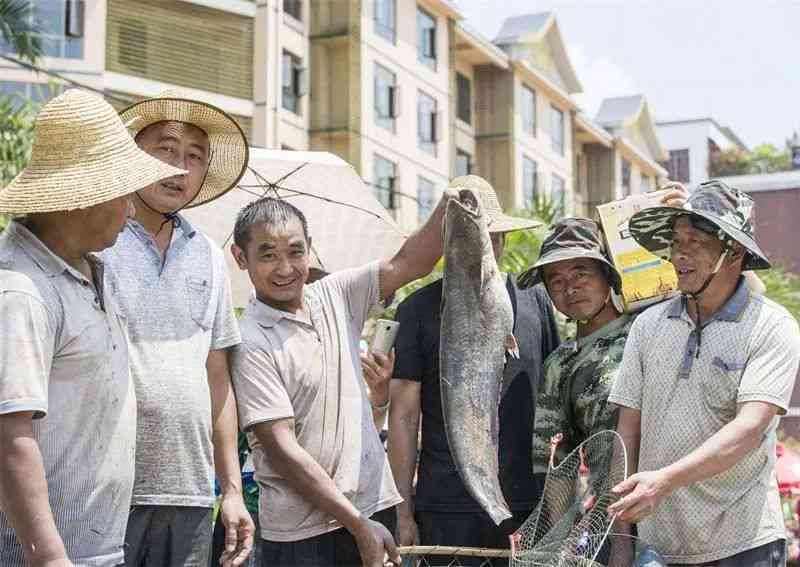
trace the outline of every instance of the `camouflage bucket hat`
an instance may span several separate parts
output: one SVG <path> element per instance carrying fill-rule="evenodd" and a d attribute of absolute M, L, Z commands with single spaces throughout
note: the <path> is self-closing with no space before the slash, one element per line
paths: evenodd
<path fill-rule="evenodd" d="M 519 275 L 518 280 L 518 286 L 522 289 L 534 286 L 542 281 L 539 267 L 561 261 L 579 258 L 589 258 L 597 260 L 608 267 L 611 280 L 610 284 L 617 293 L 621 292 L 622 280 L 620 275 L 606 254 L 602 233 L 597 223 L 587 218 L 574 217 L 564 219 L 554 224 L 550 229 L 541 247 L 539 258 L 535 264 Z"/>
<path fill-rule="evenodd" d="M 718 229 L 717 236 L 720 240 L 731 239 L 741 244 L 748 252 L 743 264 L 743 270 L 769 269 L 771 265 L 766 255 L 760 248 L 753 237 L 752 218 L 753 200 L 747 195 L 719 180 L 711 180 L 700 185 L 691 195 L 683 207 L 656 207 L 643 210 L 632 217 L 629 222 L 629 228 L 632 236 L 643 247 L 664 260 L 670 261 L 671 253 L 673 223 L 678 216 L 686 215 L 709 222 Z"/>

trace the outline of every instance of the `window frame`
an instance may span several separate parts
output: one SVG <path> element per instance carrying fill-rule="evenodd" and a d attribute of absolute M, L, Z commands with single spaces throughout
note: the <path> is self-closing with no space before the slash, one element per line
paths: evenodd
<path fill-rule="evenodd" d="M 387 67 L 376 61 L 374 64 L 374 78 L 373 82 L 374 88 L 373 92 L 374 100 L 374 118 L 375 124 L 396 134 L 396 120 L 399 115 L 399 110 L 400 87 L 397 81 L 397 74 Z M 382 109 L 383 96 L 381 92 L 381 80 L 382 75 L 386 78 L 390 77 L 390 81 L 387 81 L 385 86 L 388 91 L 385 99 L 388 104 L 388 108 Z M 381 114 L 382 110 L 386 110 L 387 114 Z"/>
<path fill-rule="evenodd" d="M 282 7 L 283 5 L 283 13 L 290 16 L 297 21 L 303 23 L 303 0 L 283 0 Z M 294 9 L 290 8 L 293 6 L 297 7 Z M 290 7 L 287 10 L 287 4 Z"/>
<path fill-rule="evenodd" d="M 421 224 L 425 222 L 435 208 L 436 202 L 436 187 L 435 183 L 424 177 L 419 174 L 417 185 L 418 224 Z M 424 207 L 422 193 L 423 185 L 427 185 L 426 189 L 430 189 L 430 195 Z"/>
<path fill-rule="evenodd" d="M 436 17 L 417 5 L 417 47 L 418 61 L 435 71 L 436 71 L 438 58 L 436 41 L 437 39 L 437 22 Z M 433 26 L 427 27 L 422 27 L 425 19 L 429 19 Z M 426 45 L 429 49 L 429 54 L 424 51 Z"/>
<path fill-rule="evenodd" d="M 437 157 L 439 136 L 438 128 L 439 116 L 438 102 L 436 98 L 428 94 L 421 90 L 418 90 L 417 103 L 417 147 L 421 150 L 435 157 Z M 430 138 L 422 137 L 425 130 L 423 127 L 425 121 L 429 122 Z M 424 106 L 428 101 L 432 102 L 432 112 L 427 112 L 427 117 L 423 114 Z"/>
<path fill-rule="evenodd" d="M 522 159 L 522 181 L 523 207 L 529 209 L 534 209 L 538 196 L 538 163 L 533 158 L 523 154 Z M 529 164 L 533 167 L 529 169 L 532 171 L 532 185 L 529 192 L 528 182 Z"/>
<path fill-rule="evenodd" d="M 375 34 L 383 38 L 393 44 L 396 44 L 397 16 L 397 0 L 374 0 L 373 7 L 373 30 Z M 378 9 L 379 5 L 383 6 L 391 4 L 391 21 L 389 25 L 379 18 L 385 12 Z M 389 13 L 388 9 L 385 13 Z"/>
<path fill-rule="evenodd" d="M 553 207 L 557 217 L 564 217 L 566 206 L 566 179 L 555 173 L 551 173 L 551 204 Z M 557 202 L 556 200 L 556 195 L 561 195 Z M 558 189 L 556 189 L 556 185 L 561 185 Z"/>
<path fill-rule="evenodd" d="M 524 83 L 522 86 L 521 104 L 522 108 L 522 121 L 523 131 L 532 137 L 536 137 L 537 123 L 537 94 L 535 90 Z"/>
<path fill-rule="evenodd" d="M 689 148 L 682 148 L 674 150 L 669 150 L 669 157 L 667 164 L 668 175 L 669 179 L 683 183 L 690 183 L 690 153 Z M 681 175 L 683 167 L 685 167 L 685 175 Z"/>
<path fill-rule="evenodd" d="M 455 166 L 455 176 L 467 175 L 472 174 L 473 170 L 473 164 L 472 155 L 466 151 L 456 147 Z M 458 166 L 460 157 L 466 157 L 467 171 L 465 172 L 460 172 Z"/>
<path fill-rule="evenodd" d="M 553 151 L 560 155 L 564 156 L 566 147 L 565 116 L 564 111 L 551 104 L 550 107 L 551 111 L 550 122 L 551 147 Z M 557 131 L 559 135 L 555 135 Z"/>
<path fill-rule="evenodd" d="M 457 71 L 456 76 L 456 117 L 464 123 L 471 126 L 472 124 L 472 82 L 470 78 L 463 74 Z M 466 111 L 466 116 L 462 115 L 462 111 Z"/>
<path fill-rule="evenodd" d="M 372 184 L 373 194 L 385 209 L 393 212 L 399 209 L 399 204 L 396 198 L 397 192 L 398 167 L 397 163 L 377 153 L 373 154 L 373 170 L 374 180 Z M 383 164 L 387 164 L 391 170 L 391 176 L 383 176 Z M 381 183 L 383 179 L 389 180 L 386 184 Z M 381 192 L 387 192 L 384 198 Z"/>
<path fill-rule="evenodd" d="M 86 29 L 85 22 L 86 4 L 85 0 L 31 0 L 30 24 L 42 31 L 33 34 L 40 39 L 45 57 L 74 60 L 84 60 L 86 55 L 85 33 Z M 0 53 L 15 55 L 15 50 L 3 41 L 0 45 Z M 48 15 L 59 12 L 59 20 L 54 20 Z M 77 19 L 71 10 L 72 6 L 78 9 Z M 72 27 L 76 18 L 78 24 L 72 34 Z"/>
<path fill-rule="evenodd" d="M 302 116 L 302 97 L 306 95 L 304 84 L 307 72 L 305 67 L 302 66 L 302 59 L 287 49 L 283 49 L 281 61 L 282 68 L 281 103 L 282 108 L 299 116 Z M 289 59 L 289 83 L 286 82 L 287 78 L 286 72 L 287 68 L 286 60 L 287 56 Z M 294 101 L 293 105 L 288 101 Z"/>
<path fill-rule="evenodd" d="M 631 176 L 632 164 L 630 159 L 621 156 L 621 175 L 620 184 L 622 189 L 623 197 L 631 196 Z"/>

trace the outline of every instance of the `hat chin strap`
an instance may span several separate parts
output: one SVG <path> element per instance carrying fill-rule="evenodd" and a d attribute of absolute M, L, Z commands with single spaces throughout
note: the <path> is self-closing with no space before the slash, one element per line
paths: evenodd
<path fill-rule="evenodd" d="M 695 303 L 697 323 L 696 329 L 697 339 L 697 346 L 695 354 L 695 358 L 699 358 L 702 336 L 702 319 L 699 304 L 701 296 L 707 289 L 721 268 L 725 259 L 731 250 L 730 244 L 726 242 L 725 250 L 720 255 L 711 273 L 706 279 L 698 291 L 694 292 L 683 292 L 684 296 L 694 301 Z M 687 306 L 688 309 L 688 301 Z"/>

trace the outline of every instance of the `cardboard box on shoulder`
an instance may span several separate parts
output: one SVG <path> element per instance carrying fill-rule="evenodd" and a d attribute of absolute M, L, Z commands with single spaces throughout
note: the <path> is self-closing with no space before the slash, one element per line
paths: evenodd
<path fill-rule="evenodd" d="M 641 210 L 656 206 L 661 206 L 660 200 L 667 191 L 662 190 L 633 196 L 598 206 L 597 213 L 605 236 L 607 248 L 614 264 L 622 276 L 623 284 L 623 296 L 626 311 L 637 311 L 674 295 L 677 290 L 677 276 L 671 263 L 662 260 L 639 245 L 629 232 L 628 223 L 631 217 Z"/>

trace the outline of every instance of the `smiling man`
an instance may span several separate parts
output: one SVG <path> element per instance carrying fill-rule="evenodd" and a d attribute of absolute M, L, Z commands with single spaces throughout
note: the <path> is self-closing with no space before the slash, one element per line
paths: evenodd
<path fill-rule="evenodd" d="M 112 282 L 121 299 L 131 342 L 131 365 L 138 401 L 135 483 L 126 539 L 126 564 L 132 566 L 207 566 L 211 546 L 215 470 L 222 489 L 220 516 L 227 530 L 225 565 L 241 565 L 250 551 L 254 525 L 243 503 L 237 446 L 237 417 L 226 352 L 241 340 L 232 307 L 229 279 L 222 251 L 203 234 L 195 230 L 178 211 L 212 201 L 234 187 L 246 167 L 248 151 L 245 137 L 233 118 L 217 108 L 175 93 L 164 93 L 161 97 L 142 101 L 120 113 L 140 148 L 160 160 L 188 171 L 186 175 L 170 177 L 135 193 L 136 215 L 127 225 L 116 246 L 104 255 L 116 272 Z"/>
<path fill-rule="evenodd" d="M 360 334 L 370 308 L 403 285 L 430 272 L 443 251 L 442 222 L 445 202 L 453 192 L 448 190 L 426 224 L 408 238 L 395 257 L 335 273 L 308 285 L 311 240 L 303 212 L 285 201 L 268 198 L 251 203 L 240 212 L 234 230 L 233 253 L 241 269 L 247 270 L 256 291 L 241 320 L 243 344 L 235 352 L 233 371 L 242 429 L 247 431 L 254 451 L 255 477 L 261 488 L 259 518 L 262 541 L 263 566 L 383 566 L 384 552 L 396 560 L 392 532 L 395 522 L 394 506 L 401 501 L 385 453 L 373 421 L 372 410 L 366 394 L 359 355 Z"/>
<path fill-rule="evenodd" d="M 681 296 L 643 312 L 631 328 L 620 371 L 608 401 L 620 406 L 618 430 L 627 445 L 630 471 L 637 472 L 614 489 L 622 498 L 609 509 L 624 521 L 638 522 L 639 535 L 662 553 L 670 565 L 690 564 L 697 565 L 767 567 L 786 564 L 784 527 L 774 467 L 778 416 L 786 413 L 800 358 L 800 333 L 793 317 L 782 307 L 763 297 L 749 293 L 741 271 L 767 269 L 771 266 L 752 236 L 752 199 L 718 180 L 699 185 L 683 207 L 658 207 L 637 213 L 629 223 L 631 234 L 644 247 L 675 265 Z"/>

